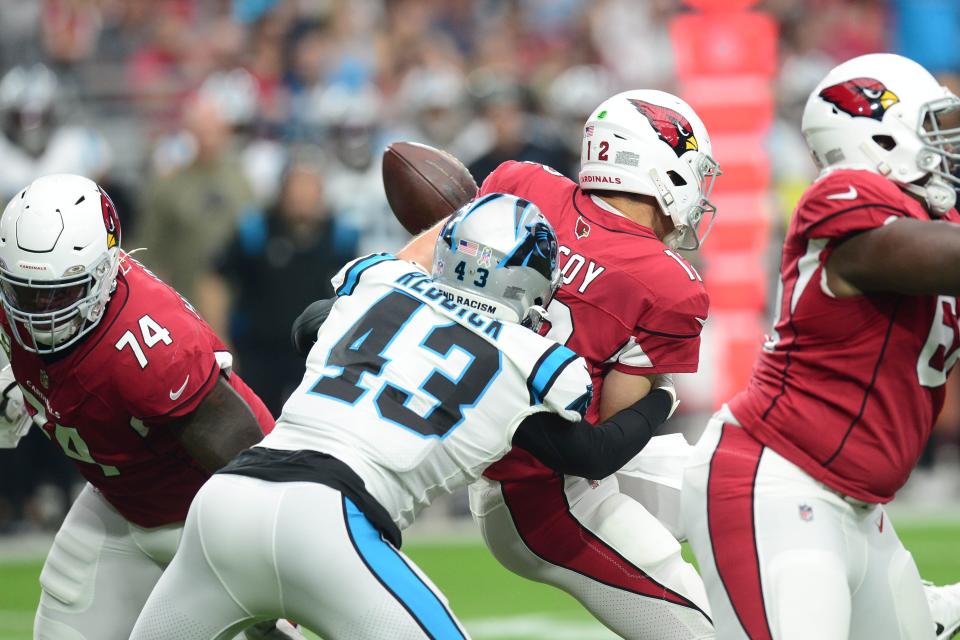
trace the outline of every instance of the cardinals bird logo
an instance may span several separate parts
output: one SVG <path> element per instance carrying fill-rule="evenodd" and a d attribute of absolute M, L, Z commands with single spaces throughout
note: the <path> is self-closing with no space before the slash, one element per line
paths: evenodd
<path fill-rule="evenodd" d="M 582 239 L 586 238 L 590 235 L 591 227 L 582 217 L 578 217 L 576 224 L 575 230 L 575 234 L 578 239 Z"/>
<path fill-rule="evenodd" d="M 119 245 L 120 239 L 120 228 L 118 215 L 115 207 L 109 196 L 101 188 L 101 205 L 104 225 L 107 232 L 107 250 Z"/>
<path fill-rule="evenodd" d="M 898 96 L 893 93 L 881 82 L 872 78 L 860 77 L 824 88 L 818 95 L 838 109 L 854 117 L 870 117 L 880 122 L 888 108 L 899 102 Z"/>
<path fill-rule="evenodd" d="M 628 99 L 631 104 L 648 120 L 650 124 L 657 132 L 659 138 L 669 145 L 678 157 L 690 150 L 698 151 L 698 143 L 694 135 L 691 123 L 681 114 L 674 110 L 637 99 Z"/>

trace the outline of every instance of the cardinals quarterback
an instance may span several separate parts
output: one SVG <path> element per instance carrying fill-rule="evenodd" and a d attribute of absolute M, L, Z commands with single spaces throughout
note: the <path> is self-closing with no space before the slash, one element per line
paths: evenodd
<path fill-rule="evenodd" d="M 697 371 L 701 330 L 707 318 L 709 301 L 698 271 L 675 251 L 697 249 L 709 230 L 715 210 L 708 197 L 719 168 L 711 156 L 710 137 L 695 112 L 681 99 L 661 91 L 633 90 L 610 97 L 595 109 L 584 125 L 579 186 L 547 166 L 506 161 L 482 184 L 481 195 L 497 191 L 515 194 L 539 207 L 556 229 L 560 245 L 562 285 L 547 311 L 548 335 L 586 358 L 596 394 L 587 417 L 603 420 L 648 393 L 653 375 Z M 624 638 L 653 640 L 711 637 L 712 629 L 704 589 L 698 574 L 680 557 L 680 545 L 669 531 L 639 503 L 621 493 L 615 476 L 596 482 L 556 473 L 522 450 L 514 449 L 470 487 L 471 508 L 490 550 L 505 567 L 522 576 L 559 587 L 575 597 L 602 622 Z M 418 260 L 425 260 L 437 227 L 413 241 Z"/>
<path fill-rule="evenodd" d="M 258 397 L 230 369 L 230 353 L 184 299 L 121 251 L 119 218 L 111 200 L 98 185 L 84 177 L 63 174 L 39 178 L 13 197 L 0 218 L 0 340 L 10 363 L 0 374 L 4 413 L 0 425 L 0 444 L 12 448 L 31 425 L 38 426 L 75 464 L 88 483 L 73 504 L 55 540 L 39 579 L 42 588 L 33 637 L 48 640 L 119 640 L 128 638 L 140 609 L 173 554 L 192 496 L 214 471 L 273 427 L 273 420 Z"/>
<path fill-rule="evenodd" d="M 901 543 L 883 507 L 906 480 L 928 438 L 944 398 L 944 381 L 960 355 L 956 297 L 960 290 L 960 217 L 954 207 L 960 130 L 960 101 L 918 64 L 901 56 L 878 54 L 855 58 L 834 68 L 809 96 L 803 116 L 802 131 L 822 173 L 799 202 L 784 243 L 774 329 L 765 341 L 749 385 L 711 420 L 684 474 L 683 511 L 686 527 L 707 586 L 718 638 L 782 639 L 911 638 L 950 637 L 958 626 L 938 618 L 936 628 L 913 559 Z"/>

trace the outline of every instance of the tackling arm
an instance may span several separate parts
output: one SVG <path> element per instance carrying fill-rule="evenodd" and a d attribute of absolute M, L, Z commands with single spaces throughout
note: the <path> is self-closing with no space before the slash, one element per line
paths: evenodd
<path fill-rule="evenodd" d="M 661 386 L 597 426 L 585 421 L 571 422 L 554 413 L 542 412 L 529 416 L 520 424 L 512 439 L 513 444 L 530 452 L 546 465 L 561 473 L 593 479 L 604 478 L 616 472 L 639 452 L 656 433 L 657 428 L 671 415 L 676 403 L 671 392 Z"/>
<path fill-rule="evenodd" d="M 903 218 L 886 225 L 856 235 L 846 240 L 833 251 L 826 264 L 828 286 L 837 297 L 848 297 L 867 292 L 893 292 L 914 295 L 960 295 L 960 225 L 941 221 L 925 221 Z"/>
<path fill-rule="evenodd" d="M 193 412 L 172 422 L 170 427 L 189 454 L 206 470 L 212 472 L 222 467 L 239 453 L 260 441 L 263 435 L 254 414 L 225 378 L 220 376 L 212 389 Z"/>

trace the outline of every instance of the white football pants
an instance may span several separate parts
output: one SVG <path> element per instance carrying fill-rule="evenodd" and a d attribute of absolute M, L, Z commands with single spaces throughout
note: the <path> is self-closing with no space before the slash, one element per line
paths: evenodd
<path fill-rule="evenodd" d="M 443 640 L 468 638 L 442 594 L 410 560 L 385 541 L 353 503 L 339 492 L 322 484 L 306 482 L 271 482 L 235 475 L 214 475 L 199 491 L 190 509 L 178 553 L 148 599 L 130 640 L 219 640 L 230 637 L 240 628 L 254 620 L 279 617 L 293 619 L 328 640 L 359 640 L 374 639 L 409 640 L 428 638 Z"/>
<path fill-rule="evenodd" d="M 181 532 L 181 523 L 150 529 L 140 528 L 126 520 L 88 483 L 74 503 L 56 536 L 40 576 L 42 590 L 34 627 L 34 640 L 127 640 L 139 613 L 149 594 L 174 555 Z"/>
<path fill-rule="evenodd" d="M 903 547 L 882 506 L 844 498 L 747 434 L 725 410 L 710 421 L 684 474 L 682 508 L 687 532 L 705 581 L 719 639 L 785 640 L 906 639 L 932 638 L 934 627 L 916 566 L 910 554 Z"/>
<path fill-rule="evenodd" d="M 558 587 L 574 597 L 607 627 L 628 640 L 675 640 L 714 637 L 703 583 L 692 566 L 681 559 L 679 543 L 641 504 L 619 492 L 615 476 L 596 483 L 581 478 L 557 476 L 549 480 L 497 482 L 482 478 L 470 486 L 470 508 L 493 555 L 509 570 L 525 578 Z"/>

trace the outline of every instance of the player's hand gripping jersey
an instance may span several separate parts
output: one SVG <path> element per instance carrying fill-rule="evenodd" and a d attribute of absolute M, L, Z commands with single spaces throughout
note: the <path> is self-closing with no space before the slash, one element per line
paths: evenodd
<path fill-rule="evenodd" d="M 11 329 L 5 314 L 0 314 L 1 338 L 29 410 L 46 435 L 74 460 L 81 473 L 126 519 L 142 527 L 153 527 L 184 520 L 193 496 L 210 475 L 191 459 L 165 423 L 193 412 L 229 365 L 230 354 L 211 329 L 175 291 L 162 282 L 131 258 L 123 256 L 115 290 L 103 318 L 91 334 L 71 350 L 45 357 L 26 351 L 10 335 Z M 265 406 L 237 375 L 229 375 L 231 385 L 254 412 L 265 433 L 274 423 Z"/>
<path fill-rule="evenodd" d="M 402 529 L 439 494 L 450 492 L 477 479 L 485 468 L 508 452 L 515 431 L 526 415 L 551 410 L 570 420 L 579 421 L 592 395 L 585 363 L 571 351 L 514 323 L 496 321 L 447 299 L 418 266 L 386 255 L 375 255 L 350 262 L 334 281 L 339 298 L 307 359 L 307 370 L 301 385 L 285 405 L 276 429 L 258 446 L 284 450 L 312 450 L 327 453 L 344 462 L 363 479 L 367 490 Z"/>
<path fill-rule="evenodd" d="M 835 170 L 814 184 L 798 205 L 783 248 L 777 313 L 773 335 L 768 336 L 748 387 L 728 404 L 732 412 L 750 434 L 838 492 L 869 502 L 888 502 L 905 482 L 928 437 L 944 399 L 944 382 L 960 351 L 956 297 L 873 294 L 835 299 L 827 285 L 823 266 L 838 242 L 852 235 L 881 226 L 900 217 L 930 220 L 924 207 L 889 180 L 867 171 Z M 958 222 L 956 210 L 950 210 L 942 219 Z"/>
<path fill-rule="evenodd" d="M 607 209 L 571 181 L 550 168 L 540 164 L 509 161 L 502 164 L 484 181 L 480 193 L 509 192 L 536 204 L 552 224 L 560 242 L 562 285 L 548 308 L 549 335 L 586 359 L 595 390 L 594 399 L 602 394 L 603 377 L 612 369 L 635 375 L 696 372 L 699 360 L 700 334 L 708 313 L 709 299 L 698 272 L 680 255 L 664 246 L 652 230 Z M 485 475 L 498 480 L 552 473 L 526 452 L 517 449 Z M 586 418 L 595 422 L 599 415 L 599 402 L 592 403 Z"/>

